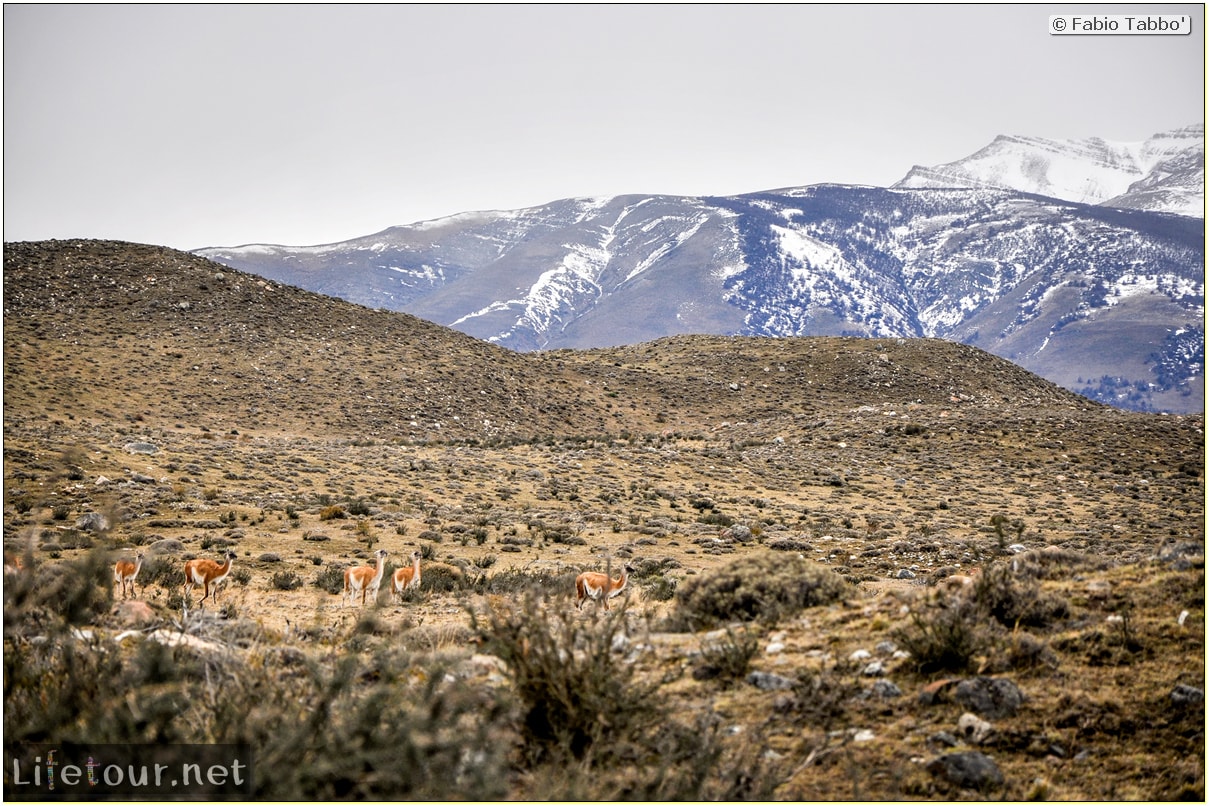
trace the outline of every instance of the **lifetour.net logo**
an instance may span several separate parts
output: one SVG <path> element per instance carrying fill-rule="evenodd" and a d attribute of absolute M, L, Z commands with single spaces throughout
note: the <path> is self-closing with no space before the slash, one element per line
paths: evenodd
<path fill-rule="evenodd" d="M 234 745 L 87 745 L 63 743 L 55 745 L 27 744 L 4 749 L 4 800 L 66 800 L 132 798 L 161 795 L 164 799 L 245 798 L 252 794 L 252 760 L 248 748 Z"/>

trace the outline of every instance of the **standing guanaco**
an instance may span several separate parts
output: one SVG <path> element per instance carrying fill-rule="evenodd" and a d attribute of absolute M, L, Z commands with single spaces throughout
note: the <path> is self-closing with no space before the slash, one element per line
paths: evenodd
<path fill-rule="evenodd" d="M 350 603 L 357 593 L 361 593 L 361 605 L 364 606 L 367 594 L 376 599 L 380 583 L 384 573 L 385 567 L 386 550 L 380 548 L 376 553 L 376 566 L 363 566 L 346 568 L 344 574 L 344 589 L 342 604 L 346 601 Z"/>
<path fill-rule="evenodd" d="M 130 596 L 134 595 L 135 589 L 135 581 L 143 563 L 144 557 L 143 553 L 137 553 L 134 563 L 127 560 L 118 560 L 115 565 L 114 572 L 115 583 L 121 584 L 123 598 L 127 598 L 127 583 L 129 583 Z"/>
<path fill-rule="evenodd" d="M 212 585 L 214 589 L 214 601 L 217 602 L 218 586 L 226 580 L 230 573 L 233 560 L 237 557 L 233 551 L 228 551 L 224 556 L 225 561 L 221 563 L 207 558 L 200 558 L 187 561 L 184 568 L 186 580 L 185 585 L 185 595 L 189 597 L 194 585 L 204 585 L 204 594 L 198 605 L 210 597 Z"/>

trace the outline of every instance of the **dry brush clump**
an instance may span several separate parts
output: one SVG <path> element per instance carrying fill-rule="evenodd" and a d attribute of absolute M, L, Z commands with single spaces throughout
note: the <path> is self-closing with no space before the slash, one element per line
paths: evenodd
<path fill-rule="evenodd" d="M 725 567 L 687 579 L 676 591 L 670 627 L 681 630 L 697 630 L 734 621 L 772 624 L 795 615 L 805 608 L 841 601 L 851 593 L 850 583 L 832 569 L 800 558 L 769 552 L 760 552 L 739 557 Z"/>
<path fill-rule="evenodd" d="M 963 586 L 950 593 L 940 593 L 912 612 L 909 624 L 894 631 L 895 640 L 911 655 L 911 663 L 920 674 L 944 671 L 961 673 L 976 670 L 980 665 L 992 668 L 1024 668 L 1053 662 L 1053 654 L 1042 640 L 1028 631 L 1053 631 L 1070 616 L 1070 604 L 1060 595 L 1042 590 L 1035 577 L 1018 573 L 1011 563 L 990 563 Z"/>
<path fill-rule="evenodd" d="M 751 744 L 728 744 L 717 721 L 705 711 L 687 719 L 673 709 L 663 690 L 679 673 L 667 677 L 641 671 L 629 648 L 627 606 L 587 621 L 530 588 L 516 607 L 498 606 L 472 615 L 472 623 L 484 650 L 499 657 L 506 666 L 516 704 L 515 718 L 520 766 L 534 786 L 528 796 L 552 800 L 671 800 L 768 798 L 777 784 L 777 775 L 761 757 L 749 753 Z"/>

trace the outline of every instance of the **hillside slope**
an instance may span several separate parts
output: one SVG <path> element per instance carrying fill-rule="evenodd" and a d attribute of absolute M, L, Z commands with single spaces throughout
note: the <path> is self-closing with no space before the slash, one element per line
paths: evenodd
<path fill-rule="evenodd" d="M 116 242 L 69 241 L 5 245 L 5 419 L 156 422 L 209 428 L 342 435 L 352 438 L 418 440 L 528 438 L 541 434 L 644 433 L 675 427 L 695 430 L 719 422 L 892 401 L 944 406 L 962 400 L 1068 407 L 1096 405 L 976 348 L 935 339 L 800 338 L 680 336 L 631 347 L 519 354 L 403 313 L 375 310 L 278 284 L 175 250 Z"/>

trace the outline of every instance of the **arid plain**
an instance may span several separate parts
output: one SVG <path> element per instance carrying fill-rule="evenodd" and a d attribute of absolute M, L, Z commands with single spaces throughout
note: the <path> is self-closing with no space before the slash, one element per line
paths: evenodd
<path fill-rule="evenodd" d="M 574 578 L 579 571 L 633 568 L 621 607 L 636 674 L 664 679 L 660 697 L 681 712 L 707 715 L 760 752 L 761 796 L 782 799 L 1204 799 L 1204 419 L 1127 412 L 1092 403 L 975 348 L 933 340 L 670 338 L 652 344 L 518 355 L 406 315 L 366 309 L 245 275 L 179 251 L 115 242 L 57 241 L 4 245 L 4 545 L 27 579 L 52 580 L 54 567 L 103 551 L 106 563 L 146 555 L 134 597 L 150 607 L 136 615 L 117 592 L 88 627 L 101 636 L 197 625 L 196 589 L 184 609 L 176 571 L 190 558 L 236 553 L 232 572 L 199 635 L 241 658 L 283 646 L 318 661 L 388 646 L 467 663 L 484 655 L 469 614 L 522 606 L 523 590 L 540 589 L 543 606 L 589 629 L 605 616 L 575 603 Z M 673 630 L 678 590 L 753 556 L 805 560 L 844 578 L 845 596 L 777 619 Z M 946 585 L 959 576 L 1006 569 L 1024 599 L 1049 603 L 1045 616 L 1002 624 L 971 648 L 965 672 L 929 668 L 901 648 L 946 609 Z M 423 585 L 394 602 L 385 583 L 372 607 L 345 606 L 330 584 L 347 565 L 367 565 L 378 548 L 387 551 L 387 573 L 421 552 Z M 939 693 L 964 676 L 1008 679 L 1024 700 L 976 738 L 958 722 L 970 708 Z M 701 672 L 711 642 L 738 632 L 755 643 L 734 682 Z M 626 797 L 626 791 L 560 787 L 530 770 L 509 783 L 507 797 Z M 948 773 L 935 759 L 965 749 L 993 759 L 1002 779 L 966 780 Z M 6 595 L 6 657 L 42 623 L 11 618 Z M 806 682 L 833 698 L 826 709 L 807 707 Z M 752 671 L 790 682 L 784 691 L 758 686 Z"/>

